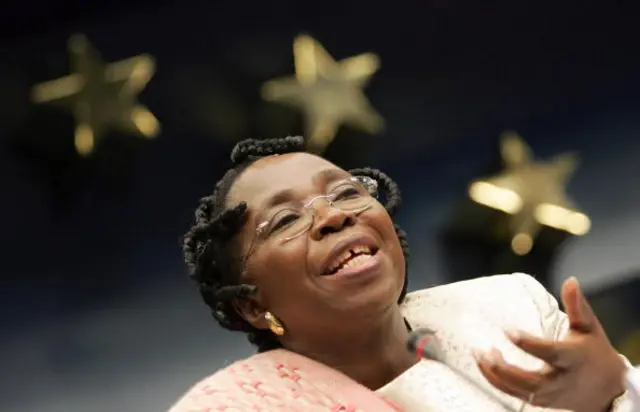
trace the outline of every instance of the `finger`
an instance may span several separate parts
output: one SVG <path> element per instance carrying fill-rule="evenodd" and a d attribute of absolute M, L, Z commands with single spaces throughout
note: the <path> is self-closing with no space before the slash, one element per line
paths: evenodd
<path fill-rule="evenodd" d="M 498 378 L 488 367 L 488 366 L 479 362 L 478 365 L 480 371 L 485 378 L 493 387 L 497 389 L 503 393 L 528 402 L 530 395 L 519 389 L 512 386 L 508 383 Z"/>
<path fill-rule="evenodd" d="M 557 402 L 564 393 L 566 393 L 566 389 L 564 388 L 556 382 L 553 382 L 543 385 L 543 389 L 542 389 L 534 394 L 533 398 L 530 397 L 526 399 L 527 403 L 533 406 L 541 407 L 546 408 L 551 407 L 558 404 Z"/>
<path fill-rule="evenodd" d="M 478 356 L 478 365 L 482 373 L 493 386 L 510 395 L 526 400 L 528 399 L 531 393 L 535 393 L 540 390 L 545 378 L 538 373 L 524 370 L 515 366 L 508 364 L 497 349 L 492 349 L 489 353 Z"/>
<path fill-rule="evenodd" d="M 574 365 L 579 364 L 585 355 L 581 346 L 569 341 L 555 341 L 537 337 L 518 331 L 509 331 L 505 333 L 513 343 L 524 351 L 546 362 L 547 364 L 557 368 L 567 369 Z"/>
<path fill-rule="evenodd" d="M 487 364 L 482 361 L 479 361 L 478 366 L 480 371 L 487 381 L 494 387 L 500 391 L 508 395 L 524 400 L 528 400 L 530 395 L 523 390 L 519 388 L 512 386 L 510 383 L 500 379 L 496 375 L 490 368 Z"/>
<path fill-rule="evenodd" d="M 543 407 L 551 406 L 557 398 L 565 392 L 558 379 L 562 371 L 549 367 L 545 367 L 542 372 L 538 373 L 519 369 L 507 363 L 510 368 L 514 368 L 520 371 L 526 376 L 530 374 L 536 375 L 536 377 L 531 379 L 540 381 L 536 388 L 534 384 L 528 384 L 519 386 L 513 381 L 500 376 L 500 373 L 491 366 L 493 360 L 484 358 L 482 354 L 476 354 L 479 368 L 484 377 L 496 388 L 505 393 L 523 400 L 532 405 Z M 535 394 L 534 400 L 531 400 L 531 394 Z"/>
<path fill-rule="evenodd" d="M 563 283 L 561 295 L 562 299 L 570 324 L 571 329 L 586 333 L 592 332 L 597 323 L 597 319 L 590 305 L 581 290 L 579 283 L 575 277 L 571 277 Z"/>

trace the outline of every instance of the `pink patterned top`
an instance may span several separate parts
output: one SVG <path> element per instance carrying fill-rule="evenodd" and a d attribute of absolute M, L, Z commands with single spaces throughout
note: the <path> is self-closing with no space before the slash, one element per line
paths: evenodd
<path fill-rule="evenodd" d="M 339 372 L 307 358 L 285 350 L 274 350 L 239 361 L 199 383 L 189 391 L 187 395 L 172 408 L 169 412 L 212 412 L 216 411 L 237 412 L 264 412 L 268 411 L 307 412 L 321 411 L 326 412 L 359 412 L 368 411 L 391 412 L 398 410 L 368 389 L 358 384 Z"/>

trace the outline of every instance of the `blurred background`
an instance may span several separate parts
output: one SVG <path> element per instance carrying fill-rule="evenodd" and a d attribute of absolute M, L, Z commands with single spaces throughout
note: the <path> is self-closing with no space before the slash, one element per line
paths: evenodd
<path fill-rule="evenodd" d="M 361 0 L 303 3 L 286 0 L 271 2 L 142 1 L 96 0 L 91 2 L 31 0 L 11 3 L 0 16 L 0 157 L 2 256 L 0 364 L 4 378 L 1 411 L 163 411 L 197 380 L 253 350 L 243 336 L 220 330 L 187 277 L 181 257 L 181 236 L 189 226 L 198 198 L 209 193 L 229 163 L 227 158 L 234 143 L 246 137 L 265 138 L 305 133 L 304 110 L 261 98 L 261 85 L 271 79 L 294 74 L 293 41 L 299 34 L 310 34 L 337 60 L 367 52 L 377 54 L 381 65 L 363 91 L 386 125 L 378 134 L 342 126 L 321 153 L 344 167 L 376 166 L 399 182 L 405 202 L 397 220 L 408 232 L 413 255 L 410 267 L 410 290 L 491 274 L 518 271 L 531 272 L 557 295 L 562 280 L 577 275 L 618 349 L 640 364 L 640 192 L 637 180 L 640 175 L 640 7 L 638 2 L 623 0 L 556 1 L 454 0 L 375 2 Z M 84 64 L 70 65 L 68 39 L 82 32 L 107 63 L 147 54 L 155 61 L 155 74 L 136 98 L 158 119 L 157 133 L 126 132 L 108 126 L 89 155 L 80 155 L 74 144 L 74 128 L 83 111 L 75 107 L 35 101 L 34 86 L 78 71 L 80 77 L 96 72 Z M 471 199 L 469 184 L 486 176 L 501 175 L 509 162 L 501 154 L 506 130 L 516 131 L 540 161 L 569 152 L 580 156 L 573 175 L 534 174 L 516 166 L 505 173 L 526 206 L 521 213 L 505 213 Z M 545 225 L 528 230 L 534 246 L 518 251 L 513 240 L 520 226 L 532 227 L 532 202 L 554 202 L 558 197 L 542 198 L 552 188 L 565 190 L 575 209 L 589 218 L 590 228 L 579 236 Z M 105 116 L 115 109 L 87 81 L 87 92 L 70 96 Z"/>

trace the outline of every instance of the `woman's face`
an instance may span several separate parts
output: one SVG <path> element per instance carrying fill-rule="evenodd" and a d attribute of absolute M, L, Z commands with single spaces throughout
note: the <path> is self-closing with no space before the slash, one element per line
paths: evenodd
<path fill-rule="evenodd" d="M 311 205 L 314 210 L 313 222 L 309 230 L 293 239 L 284 242 L 278 236 L 256 237 L 256 227 L 283 209 L 298 209 L 315 196 L 327 194 L 339 182 L 351 175 L 320 157 L 305 153 L 294 153 L 260 159 L 243 172 L 229 192 L 227 205 L 231 206 L 243 201 L 248 203 L 248 215 L 245 227 L 239 236 L 237 245 L 244 256 L 251 249 L 246 262 L 243 282 L 257 285 L 258 291 L 254 297 L 237 305 L 243 317 L 257 328 L 265 329 L 269 326 L 264 317 L 265 311 L 269 311 L 281 320 L 287 332 L 284 339 L 306 339 L 354 330 L 354 325 L 371 322 L 396 305 L 402 288 L 405 276 L 404 256 L 390 217 L 380 202 L 372 200 L 370 207 L 357 213 L 341 211 L 320 198 Z M 337 273 L 331 274 L 338 261 L 343 261 L 350 251 L 365 254 Z"/>

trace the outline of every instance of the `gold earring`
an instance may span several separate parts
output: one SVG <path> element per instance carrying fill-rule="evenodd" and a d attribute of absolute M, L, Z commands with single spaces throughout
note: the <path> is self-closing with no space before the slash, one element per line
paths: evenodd
<path fill-rule="evenodd" d="M 284 328 L 281 323 L 271 312 L 267 311 L 264 315 L 265 319 L 269 322 L 269 327 L 270 329 L 275 335 L 280 336 L 284 335 L 285 331 Z"/>

